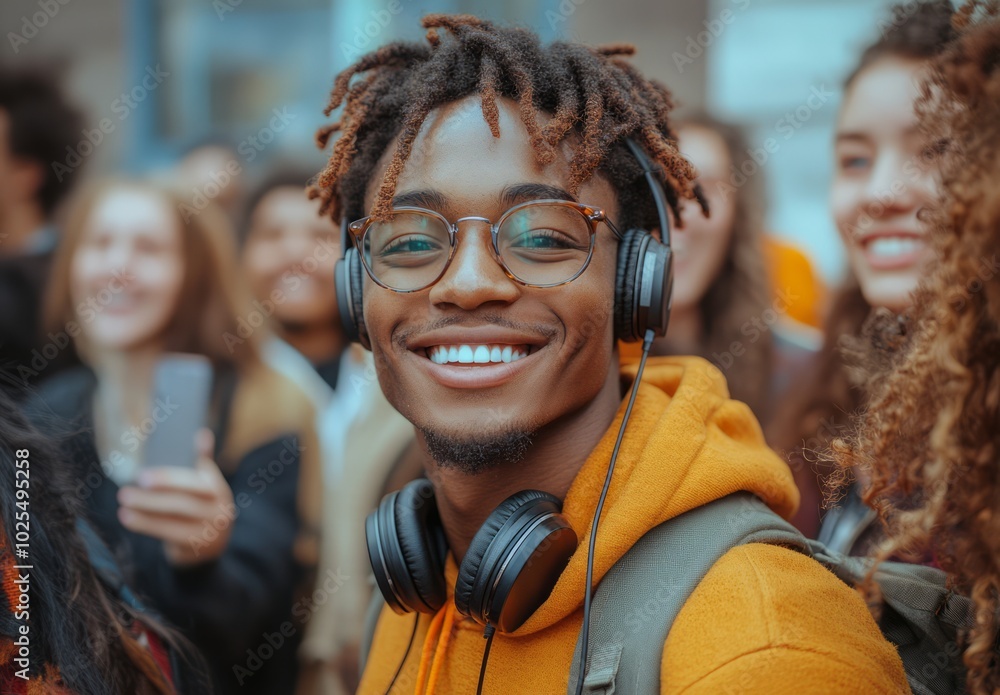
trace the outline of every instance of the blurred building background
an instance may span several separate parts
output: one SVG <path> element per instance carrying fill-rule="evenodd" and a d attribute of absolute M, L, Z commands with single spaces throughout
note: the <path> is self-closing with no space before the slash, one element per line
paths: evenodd
<path fill-rule="evenodd" d="M 483 0 L 7 0 L 0 7 L 5 44 L 0 50 L 0 64 L 49 66 L 61 72 L 68 91 L 88 112 L 91 141 L 101 139 L 86 156 L 88 174 L 140 171 L 169 166 L 183 151 L 204 140 L 228 140 L 250 172 L 266 161 L 292 157 L 322 166 L 323 158 L 312 143 L 335 72 L 372 47 L 397 37 L 420 39 L 419 17 L 427 12 L 467 12 L 532 27 L 546 39 L 569 38 L 589 43 L 631 42 L 638 46 L 637 65 L 673 88 L 683 111 L 704 110 L 749 127 L 754 146 L 744 166 L 753 175 L 766 177 L 770 194 L 772 231 L 805 249 L 828 282 L 838 279 L 843 255 L 827 210 L 826 196 L 832 165 L 831 128 L 838 110 L 840 85 L 863 46 L 877 36 L 889 5 L 886 0 L 516 0 L 500 3 Z"/>

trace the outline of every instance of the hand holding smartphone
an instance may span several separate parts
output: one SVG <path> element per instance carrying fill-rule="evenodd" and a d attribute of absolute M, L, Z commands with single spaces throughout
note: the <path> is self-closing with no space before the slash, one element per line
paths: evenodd
<path fill-rule="evenodd" d="M 205 425 L 212 385 L 212 369 L 209 360 L 199 355 L 170 354 L 163 358 L 155 368 L 150 414 L 156 425 L 145 442 L 143 470 L 139 474 L 135 485 L 127 485 L 118 490 L 119 520 L 128 530 L 161 539 L 167 559 L 174 565 L 195 565 L 218 557 L 226 548 L 231 531 L 231 522 L 218 528 L 217 521 L 222 510 L 231 509 L 233 504 L 232 490 L 212 458 L 212 435 Z"/>

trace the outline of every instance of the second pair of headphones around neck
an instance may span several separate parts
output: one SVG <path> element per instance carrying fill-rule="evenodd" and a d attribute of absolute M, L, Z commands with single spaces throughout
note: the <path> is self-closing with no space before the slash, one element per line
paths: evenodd
<path fill-rule="evenodd" d="M 578 536 L 561 513 L 562 501 L 546 492 L 526 489 L 507 498 L 491 513 L 475 535 L 460 566 L 454 594 L 457 611 L 485 626 L 488 641 L 480 679 L 480 691 L 494 629 L 507 634 L 521 626 L 547 598 L 578 546 Z M 367 547 L 377 585 L 388 606 L 397 613 L 436 613 L 448 599 L 444 565 L 448 548 L 430 482 L 422 478 L 385 497 L 365 521 Z M 633 140 L 624 140 L 641 167 L 656 206 L 663 243 L 644 229 L 626 231 L 618 249 L 615 285 L 615 339 L 627 342 L 643 341 L 643 354 L 595 515 L 588 558 L 583 634 L 583 664 L 586 664 L 594 548 L 597 526 L 619 449 L 653 336 L 665 336 L 669 317 L 673 276 L 669 215 L 666 196 L 648 157 Z M 349 245 L 344 224 L 344 255 L 335 268 L 337 298 L 344 327 L 351 339 L 371 349 L 364 323 L 362 296 L 364 272 L 356 247 Z M 582 668 L 578 691 L 584 676 Z"/>

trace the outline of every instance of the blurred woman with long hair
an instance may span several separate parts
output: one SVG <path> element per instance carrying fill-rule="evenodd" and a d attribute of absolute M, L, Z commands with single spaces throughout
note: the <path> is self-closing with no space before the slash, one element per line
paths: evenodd
<path fill-rule="evenodd" d="M 763 251 L 764 197 L 762 176 L 748 177 L 740 188 L 730 185 L 730 169 L 749 148 L 742 132 L 735 127 L 700 114 L 678 123 L 678 147 L 698 169 L 700 186 L 712 213 L 706 218 L 697 203 L 685 202 L 682 208 L 683 227 L 671 230 L 675 278 L 668 334 L 654 343 L 651 354 L 695 354 L 714 362 L 724 372 L 733 397 L 748 404 L 760 420 L 765 420 L 770 406 L 769 389 L 774 357 L 772 331 L 759 331 L 752 341 L 740 330 L 747 321 L 760 316 L 771 306 L 770 285 Z M 745 347 L 739 356 L 726 358 L 732 345 L 737 342 Z"/>
<path fill-rule="evenodd" d="M 299 389 L 261 363 L 257 347 L 265 332 L 262 316 L 257 318 L 237 275 L 233 236 L 222 214 L 211 206 L 196 212 L 168 188 L 145 182 L 107 182 L 84 194 L 70 212 L 52 272 L 47 321 L 51 334 L 69 333 L 84 366 L 58 376 L 41 386 L 36 422 L 62 438 L 66 465 L 71 466 L 91 522 L 120 559 L 130 585 L 192 640 L 205 656 L 219 693 L 275 693 L 290 689 L 295 676 L 295 648 L 302 630 L 291 622 L 294 592 L 315 568 L 321 485 L 313 410 Z M 141 464 L 149 437 L 154 371 L 160 360 L 170 353 L 201 355 L 210 362 L 214 373 L 207 423 L 212 432 L 199 432 L 197 465 L 148 467 Z M 195 442 L 175 442 L 180 460 Z"/>
<path fill-rule="evenodd" d="M 835 134 L 835 171 L 830 193 L 831 210 L 849 260 L 850 276 L 834 298 L 825 326 L 825 342 L 812 368 L 781 409 L 768 440 L 787 456 L 793 468 L 812 472 L 814 476 L 800 481 L 805 500 L 796 521 L 802 530 L 844 553 L 864 554 L 879 535 L 874 512 L 861 503 L 856 488 L 850 488 L 839 506 L 826 512 L 820 528 L 819 477 L 829 472 L 817 470 L 815 453 L 841 431 L 850 415 L 865 403 L 864 383 L 853 378 L 840 353 L 844 341 L 856 338 L 873 308 L 883 307 L 897 313 L 909 307 L 910 295 L 932 255 L 921 213 L 938 195 L 934 167 L 919 129 L 914 104 L 929 61 L 954 37 L 950 22 L 952 7 L 946 0 L 933 0 L 897 6 L 880 39 L 867 48 L 846 82 Z"/>
<path fill-rule="evenodd" d="M 1000 630 L 1000 299 L 1000 157 L 1000 6 L 995 2 L 969 2 L 956 14 L 956 24 L 965 28 L 960 38 L 937 59 L 921 106 L 930 142 L 941 144 L 944 203 L 930 221 L 930 245 L 938 259 L 916 293 L 910 314 L 903 320 L 882 314 L 869 325 L 866 368 L 873 383 L 868 410 L 855 421 L 855 435 L 835 442 L 834 454 L 844 473 L 861 468 L 871 482 L 864 499 L 883 510 L 889 522 L 888 540 L 881 548 L 881 556 L 931 557 L 948 573 L 956 588 L 972 597 L 977 613 L 964 652 L 969 692 L 979 695 L 1000 691 L 1000 668 L 996 648 Z"/>

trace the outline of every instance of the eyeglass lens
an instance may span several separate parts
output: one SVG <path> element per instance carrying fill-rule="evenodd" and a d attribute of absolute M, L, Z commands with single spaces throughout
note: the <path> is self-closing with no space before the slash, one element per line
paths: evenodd
<path fill-rule="evenodd" d="M 538 203 L 524 206 L 505 216 L 497 232 L 497 248 L 501 261 L 512 275 L 528 285 L 553 285 L 567 281 L 580 272 L 590 255 L 592 240 L 590 221 L 579 209 L 552 203 Z M 415 211 L 394 211 L 387 221 L 372 222 L 363 238 L 362 248 L 366 262 L 374 277 L 385 286 L 400 290 L 421 289 L 431 284 L 441 276 L 448 262 L 451 243 L 449 225 L 441 218 L 432 214 Z"/>

